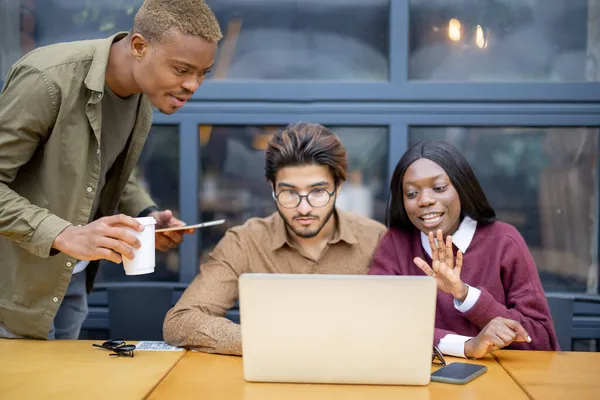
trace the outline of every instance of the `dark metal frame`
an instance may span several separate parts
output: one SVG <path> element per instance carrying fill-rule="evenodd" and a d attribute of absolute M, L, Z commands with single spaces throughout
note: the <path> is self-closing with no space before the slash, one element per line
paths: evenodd
<path fill-rule="evenodd" d="M 389 0 L 389 81 L 344 82 L 326 81 L 206 81 L 202 89 L 194 96 L 195 100 L 210 99 L 220 101 L 341 101 L 419 101 L 427 102 L 446 101 L 485 101 L 496 102 L 500 101 L 561 102 L 579 101 L 584 102 L 600 102 L 600 82 L 579 82 L 551 83 L 547 82 L 525 83 L 498 82 L 494 83 L 466 82 L 441 82 L 409 80 L 409 27 L 410 0 Z"/>
<path fill-rule="evenodd" d="M 398 160 L 408 146 L 409 127 L 414 126 L 468 126 L 581 127 L 600 127 L 600 104 L 593 103 L 575 104 L 567 103 L 539 104 L 499 103 L 495 104 L 467 103 L 441 103 L 429 104 L 407 103 L 380 103 L 376 104 L 352 103 L 307 103 L 203 102 L 193 102 L 178 113 L 170 115 L 155 114 L 154 124 L 177 124 L 180 128 L 180 207 L 182 219 L 197 222 L 199 215 L 198 196 L 202 174 L 200 167 L 200 151 L 197 126 L 202 124 L 219 125 L 282 125 L 299 120 L 313 121 L 328 125 L 364 126 L 385 126 L 389 128 L 388 171 L 388 181 Z M 179 282 L 190 282 L 197 273 L 199 239 L 196 234 L 185 240 L 180 251 L 181 266 Z"/>

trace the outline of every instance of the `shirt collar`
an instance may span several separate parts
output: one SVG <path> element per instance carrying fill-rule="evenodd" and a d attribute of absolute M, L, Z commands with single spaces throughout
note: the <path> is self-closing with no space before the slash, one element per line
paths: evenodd
<path fill-rule="evenodd" d="M 114 42 L 123 38 L 129 33 L 125 32 L 119 32 L 105 39 L 102 39 L 96 47 L 91 65 L 87 75 L 85 78 L 84 83 L 87 88 L 92 91 L 100 94 L 99 96 L 93 97 L 92 101 L 96 102 L 100 100 L 104 91 L 106 76 L 106 69 L 111 47 Z"/>
<path fill-rule="evenodd" d="M 349 244 L 355 244 L 359 242 L 349 225 L 348 217 L 345 212 L 336 209 L 333 214 L 336 218 L 336 231 L 333 238 L 327 243 L 334 244 L 340 241 L 343 241 Z M 272 243 L 272 250 L 276 250 L 287 244 L 291 247 L 293 247 L 291 242 L 289 239 L 287 229 L 284 221 L 280 214 L 277 211 L 274 215 L 274 225 Z"/>
<path fill-rule="evenodd" d="M 477 223 L 478 222 L 467 216 L 465 216 L 462 221 L 457 230 L 452 236 L 452 241 L 455 246 L 464 254 L 467 250 L 471 243 L 476 231 Z M 430 257 L 432 257 L 431 247 L 430 246 L 428 236 L 421 232 L 420 233 L 421 243 L 423 248 Z"/>

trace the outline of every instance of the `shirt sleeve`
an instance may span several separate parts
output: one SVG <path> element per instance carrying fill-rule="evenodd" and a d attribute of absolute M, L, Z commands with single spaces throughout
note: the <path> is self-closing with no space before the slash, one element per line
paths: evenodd
<path fill-rule="evenodd" d="M 448 334 L 440 339 L 438 346 L 439 349 L 443 354 L 453 356 L 459 357 L 466 358 L 464 351 L 464 347 L 466 342 L 472 338 L 472 337 L 455 334 Z"/>
<path fill-rule="evenodd" d="M 474 287 L 468 285 L 468 292 L 466 297 L 464 301 L 462 302 L 454 298 L 454 308 L 463 313 L 468 312 L 477 302 L 481 294 L 480 290 Z"/>
<path fill-rule="evenodd" d="M 513 233 L 504 240 L 502 252 L 505 256 L 502 262 L 502 283 L 506 298 L 505 301 L 500 301 L 484 288 L 480 288 L 481 293 L 476 303 L 467 311 L 462 314 L 481 330 L 494 318 L 499 317 L 519 321 L 531 338 L 531 342 L 514 342 L 508 347 L 514 349 L 541 350 L 558 350 L 559 347 L 545 294 L 543 290 L 535 264 L 526 244 L 515 228 Z"/>
<path fill-rule="evenodd" d="M 165 341 L 174 346 L 182 346 L 210 353 L 241 355 L 242 351 L 240 326 L 224 317 L 226 313 L 235 303 L 238 298 L 238 278 L 242 271 L 246 270 L 247 259 L 238 233 L 234 231 L 229 231 L 218 244 L 210 255 L 209 262 L 201 266 L 201 272 L 185 291 L 175 306 L 168 312 L 164 323 L 163 330 Z"/>
<path fill-rule="evenodd" d="M 143 188 L 138 180 L 135 176 L 135 170 L 130 176 L 119 201 L 118 208 L 119 212 L 129 216 L 135 217 L 145 210 L 156 205 L 147 191 Z"/>
<path fill-rule="evenodd" d="M 28 163 L 38 149 L 49 137 L 57 117 L 60 101 L 59 90 L 43 72 L 27 66 L 16 66 L 9 72 L 0 98 L 0 234 L 14 241 L 30 252 L 40 257 L 48 257 L 55 239 L 70 223 L 31 202 L 12 189 L 10 185 L 15 179 L 21 167 Z"/>

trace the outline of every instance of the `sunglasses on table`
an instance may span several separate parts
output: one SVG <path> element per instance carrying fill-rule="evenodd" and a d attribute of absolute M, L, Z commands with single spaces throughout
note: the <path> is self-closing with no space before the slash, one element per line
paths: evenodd
<path fill-rule="evenodd" d="M 121 340 L 108 340 L 101 344 L 102 345 L 97 344 L 93 344 L 94 347 L 98 347 L 111 350 L 115 353 L 111 353 L 110 356 L 120 356 L 122 355 L 127 356 L 134 357 L 134 351 L 137 347 L 134 345 L 128 345 L 125 341 Z"/>
<path fill-rule="evenodd" d="M 445 366 L 446 362 L 441 352 L 437 347 L 438 346 L 434 346 L 433 349 L 432 360 L 432 364 Z"/>

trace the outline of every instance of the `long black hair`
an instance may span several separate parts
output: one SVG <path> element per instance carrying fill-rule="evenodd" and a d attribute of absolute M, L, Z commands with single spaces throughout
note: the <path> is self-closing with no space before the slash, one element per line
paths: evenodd
<path fill-rule="evenodd" d="M 390 194 L 391 198 L 386 213 L 386 224 L 390 227 L 411 231 L 414 227 L 407 214 L 404 205 L 403 179 L 406 171 L 410 165 L 419 159 L 426 158 L 438 164 L 446 173 L 457 192 L 461 205 L 461 217 L 468 216 L 481 224 L 487 224 L 496 220 L 496 214 L 486 198 L 485 194 L 466 159 L 455 147 L 445 141 L 429 141 L 425 142 L 419 142 L 406 151 L 399 161 L 394 171 L 390 185 Z"/>

